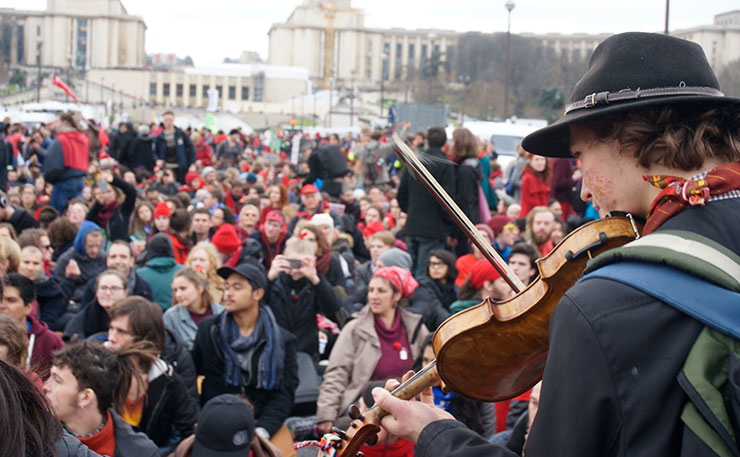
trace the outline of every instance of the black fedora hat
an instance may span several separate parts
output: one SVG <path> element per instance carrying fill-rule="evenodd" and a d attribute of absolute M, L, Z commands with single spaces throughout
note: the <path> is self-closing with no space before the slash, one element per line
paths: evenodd
<path fill-rule="evenodd" d="M 586 72 L 576 85 L 565 108 L 564 115 L 556 122 L 525 137 L 521 146 L 527 151 L 538 155 L 552 157 L 570 157 L 569 129 L 572 124 L 605 115 L 650 106 L 674 104 L 698 104 L 709 107 L 740 103 L 740 99 L 724 96 L 719 87 L 719 83 L 700 46 L 696 43 L 662 34 L 630 32 L 611 36 L 600 44 L 593 52 Z"/>

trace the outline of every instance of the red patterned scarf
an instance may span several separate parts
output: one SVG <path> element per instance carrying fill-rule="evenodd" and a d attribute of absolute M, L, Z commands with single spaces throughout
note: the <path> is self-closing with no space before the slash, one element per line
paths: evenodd
<path fill-rule="evenodd" d="M 689 206 L 704 205 L 711 196 L 716 196 L 740 189 L 740 161 L 724 164 L 709 171 L 704 178 L 690 179 L 665 175 L 644 175 L 643 179 L 652 185 L 663 190 L 652 202 L 647 221 L 643 230 L 643 236 L 653 232 L 666 221 Z"/>

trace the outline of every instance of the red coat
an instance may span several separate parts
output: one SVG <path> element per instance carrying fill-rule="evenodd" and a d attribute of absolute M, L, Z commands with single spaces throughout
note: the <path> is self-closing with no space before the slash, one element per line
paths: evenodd
<path fill-rule="evenodd" d="M 52 353 L 53 351 L 64 347 L 62 340 L 58 335 L 50 330 L 46 324 L 29 315 L 26 320 L 30 323 L 30 329 L 27 333 L 29 340 L 29 349 L 28 351 L 31 355 L 31 369 L 40 374 L 43 379 L 46 378 L 51 367 Z M 31 343 L 30 339 L 33 339 L 33 343 Z"/>
<path fill-rule="evenodd" d="M 212 155 L 210 146 L 202 137 L 196 148 L 196 160 L 200 160 L 203 166 L 208 166 L 212 165 Z"/>
<path fill-rule="evenodd" d="M 548 206 L 550 195 L 550 189 L 549 185 L 529 171 L 525 171 L 522 176 L 521 193 L 521 210 L 519 214 L 520 218 L 526 217 L 533 207 L 540 206 Z"/>

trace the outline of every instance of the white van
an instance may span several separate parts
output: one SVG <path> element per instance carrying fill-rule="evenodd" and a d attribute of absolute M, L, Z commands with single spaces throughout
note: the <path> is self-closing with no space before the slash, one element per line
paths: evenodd
<path fill-rule="evenodd" d="M 516 157 L 517 146 L 528 134 L 548 125 L 546 120 L 530 119 L 511 119 L 506 122 L 469 121 L 464 123 L 464 127 L 469 129 L 479 140 L 493 142 L 498 156 L 498 162 L 503 170 L 506 171 L 509 164 L 513 163 Z M 504 172 L 504 176 L 508 175 Z"/>

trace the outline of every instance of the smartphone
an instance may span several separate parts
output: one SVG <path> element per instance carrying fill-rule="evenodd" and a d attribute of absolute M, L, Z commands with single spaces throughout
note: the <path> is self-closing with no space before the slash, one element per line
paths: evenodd
<path fill-rule="evenodd" d="M 296 259 L 287 259 L 287 260 L 289 263 L 291 269 L 299 269 L 302 267 L 302 263 L 300 260 Z"/>

